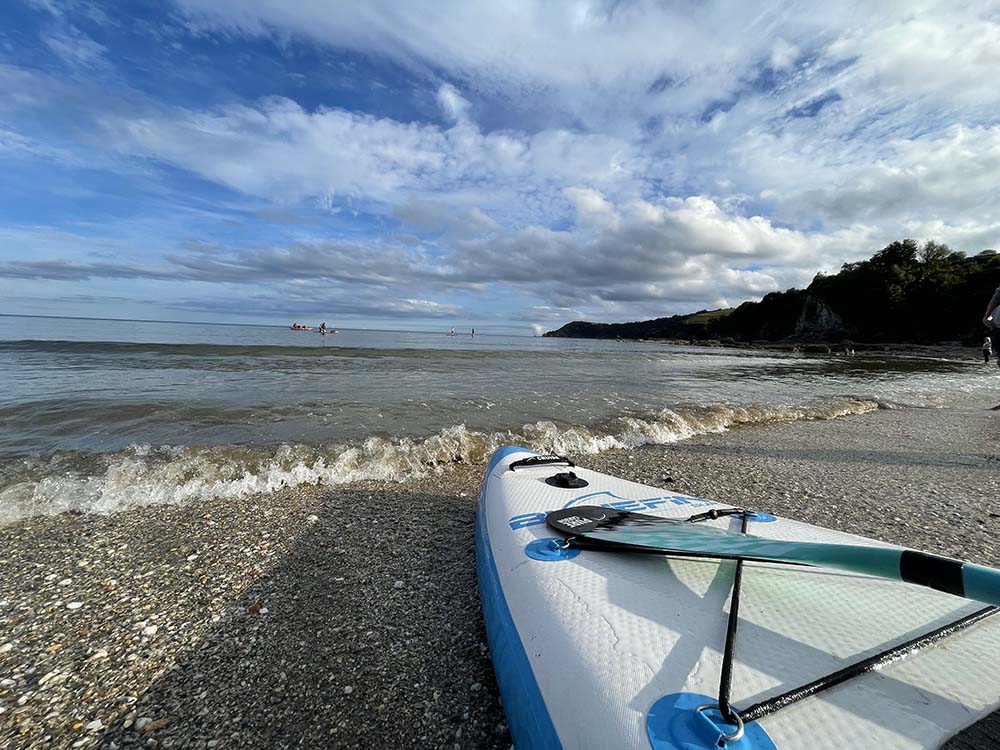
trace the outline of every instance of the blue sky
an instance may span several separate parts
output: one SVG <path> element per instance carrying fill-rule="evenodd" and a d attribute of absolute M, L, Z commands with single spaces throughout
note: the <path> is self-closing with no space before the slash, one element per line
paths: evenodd
<path fill-rule="evenodd" d="M 10 0 L 0 5 L 0 313 L 263 322 L 325 321 L 346 327 L 548 329 L 573 319 L 628 320 L 730 305 L 808 281 L 901 237 L 940 240 L 969 253 L 1000 245 L 1000 54 L 1000 10 L 986 3 L 923 3 L 570 2 L 330 2 L 326 0 L 194 0 L 100 3 L 83 0 Z"/>

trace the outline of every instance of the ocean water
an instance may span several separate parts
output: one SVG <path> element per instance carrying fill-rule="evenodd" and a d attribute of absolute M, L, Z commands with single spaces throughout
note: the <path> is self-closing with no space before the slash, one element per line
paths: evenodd
<path fill-rule="evenodd" d="M 280 327 L 109 321 L 0 316 L 0 524 L 31 515 L 72 511 L 105 512 L 154 503 L 186 503 L 209 497 L 231 497 L 302 484 L 336 484 L 368 478 L 404 481 L 458 462 L 481 462 L 497 447 L 512 443 L 560 453 L 591 453 L 612 448 L 674 441 L 743 424 L 829 418 L 887 407 L 933 408 L 965 399 L 988 398 L 1000 380 L 998 368 L 983 366 L 973 351 L 946 356 L 884 354 L 820 355 L 629 342 L 534 338 L 490 334 L 447 336 L 447 329 L 426 333 L 348 330 L 327 337 Z"/>

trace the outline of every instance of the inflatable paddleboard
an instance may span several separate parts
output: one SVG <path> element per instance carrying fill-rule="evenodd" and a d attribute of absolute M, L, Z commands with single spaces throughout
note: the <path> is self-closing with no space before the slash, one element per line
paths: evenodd
<path fill-rule="evenodd" d="M 711 515 L 732 507 L 603 475 L 513 446 L 494 453 L 483 481 L 475 536 L 480 592 L 493 663 L 516 750 L 552 749 L 741 750 L 935 748 L 952 735 L 1000 706 L 1000 615 L 983 603 L 912 584 L 840 570 L 770 562 L 662 554 L 570 544 L 545 521 L 548 512 L 575 507 L 598 506 L 682 521 L 697 516 L 699 525 L 740 534 L 743 515 Z M 748 534 L 773 540 L 894 549 L 891 545 L 757 512 L 747 516 Z M 728 623 L 738 565 L 740 569 L 738 629 Z M 728 673 L 731 715 L 720 711 L 720 678 Z M 729 641 L 730 666 L 723 666 Z"/>

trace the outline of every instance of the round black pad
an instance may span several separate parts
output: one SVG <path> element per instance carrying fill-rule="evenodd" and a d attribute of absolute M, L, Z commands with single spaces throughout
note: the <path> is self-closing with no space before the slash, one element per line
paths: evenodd
<path fill-rule="evenodd" d="M 569 489 L 574 489 L 587 487 L 589 483 L 585 480 L 579 477 L 573 472 L 567 472 L 556 474 L 545 479 L 544 481 L 551 486 Z"/>

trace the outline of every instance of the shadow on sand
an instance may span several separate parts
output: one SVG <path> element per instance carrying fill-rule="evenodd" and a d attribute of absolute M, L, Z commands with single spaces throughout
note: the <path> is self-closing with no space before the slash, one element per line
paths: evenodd
<path fill-rule="evenodd" d="M 474 554 L 475 502 L 469 498 L 411 492 L 369 493 L 330 491 L 318 496 L 315 521 L 280 562 L 234 600 L 223 617 L 138 698 L 133 716 L 154 720 L 153 729 L 123 728 L 133 711 L 119 715 L 105 733 L 103 745 L 167 747 L 313 748 L 412 747 L 508 748 L 510 743 L 498 698 L 479 607 Z"/>

